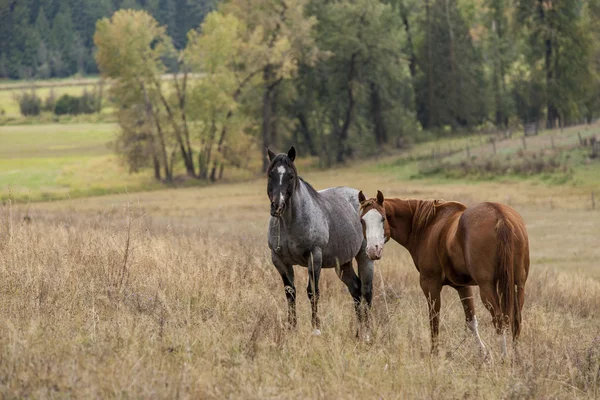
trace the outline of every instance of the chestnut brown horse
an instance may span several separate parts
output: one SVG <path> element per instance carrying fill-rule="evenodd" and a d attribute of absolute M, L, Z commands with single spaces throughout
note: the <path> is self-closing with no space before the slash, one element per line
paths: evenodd
<path fill-rule="evenodd" d="M 441 200 L 385 199 L 379 190 L 376 198 L 366 199 L 361 190 L 359 197 L 363 230 L 367 243 L 367 255 L 375 261 L 381 258 L 384 245 L 391 237 L 409 251 L 420 275 L 420 285 L 428 300 L 432 346 L 432 352 L 436 352 L 439 325 L 440 297 L 442 286 L 447 285 L 457 290 L 464 309 L 467 325 L 478 341 L 484 353 L 488 353 L 478 333 L 472 286 L 479 286 L 481 299 L 491 313 L 496 331 L 500 335 L 503 357 L 507 354 L 505 330 L 510 327 L 514 341 L 518 338 L 520 331 L 521 315 L 525 294 L 525 285 L 530 265 L 528 237 L 523 219 L 513 208 L 502 204 L 486 202 L 468 208 L 461 203 Z"/>

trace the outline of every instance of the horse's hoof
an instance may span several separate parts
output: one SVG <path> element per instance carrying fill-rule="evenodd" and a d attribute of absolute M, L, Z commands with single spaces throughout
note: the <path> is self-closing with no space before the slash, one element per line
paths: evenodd
<path fill-rule="evenodd" d="M 320 329 L 314 329 L 312 333 L 313 336 L 321 336 L 321 332 Z"/>

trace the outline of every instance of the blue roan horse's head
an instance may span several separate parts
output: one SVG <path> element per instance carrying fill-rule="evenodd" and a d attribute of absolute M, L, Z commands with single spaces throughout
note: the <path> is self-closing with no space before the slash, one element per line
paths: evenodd
<path fill-rule="evenodd" d="M 286 208 L 298 183 L 298 177 L 296 168 L 293 162 L 295 158 L 296 154 L 295 148 L 292 146 L 287 154 L 283 153 L 277 155 L 267 148 L 267 154 L 270 164 L 267 170 L 268 180 L 267 191 L 270 201 L 270 212 L 272 217 L 280 217 Z"/>

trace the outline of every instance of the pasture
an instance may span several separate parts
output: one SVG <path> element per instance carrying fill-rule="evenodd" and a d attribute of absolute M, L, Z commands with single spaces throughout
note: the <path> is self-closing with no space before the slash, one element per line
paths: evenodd
<path fill-rule="evenodd" d="M 64 80 L 56 82 L 50 82 L 36 81 L 34 85 L 12 84 L 0 84 L 0 115 L 3 115 L 10 118 L 16 118 L 20 117 L 19 104 L 14 96 L 24 92 L 29 92 L 33 90 L 43 101 L 52 93 L 57 99 L 64 94 L 76 96 L 80 96 L 84 90 L 93 91 L 98 79 L 86 79 L 81 81 L 73 80 Z M 103 114 L 109 114 L 111 111 L 110 107 L 104 107 Z"/>
<path fill-rule="evenodd" d="M 116 124 L 85 124 L 53 124 L 0 126 L 0 198 L 10 198 L 28 201 L 36 201 L 99 194 L 120 192 L 124 193 L 130 190 L 140 190 L 161 187 L 146 173 L 129 174 L 126 167 L 119 163 L 109 146 L 118 129 Z"/>
<path fill-rule="evenodd" d="M 597 398 L 600 394 L 600 279 L 600 212 L 591 210 L 588 195 L 571 186 L 543 185 L 535 182 L 437 183 L 405 180 L 390 169 L 363 162 L 344 169 L 299 173 L 317 188 L 347 184 L 373 195 L 378 188 L 388 196 L 453 199 L 469 203 L 484 200 L 508 202 L 523 215 L 530 235 L 531 273 L 527 283 L 519 354 L 502 363 L 491 319 L 478 297 L 476 303 L 482 337 L 494 355 L 494 363 L 485 364 L 465 326 L 459 298 L 452 289 L 443 289 L 439 357 L 429 355 L 429 330 L 425 300 L 418 284 L 418 275 L 407 252 L 394 243 L 388 243 L 384 258 L 376 263 L 373 312 L 374 339 L 371 344 L 356 342 L 352 300 L 332 269 L 322 272 L 320 310 L 323 336 L 311 336 L 309 303 L 304 291 L 307 281 L 306 269 L 296 268 L 298 299 L 298 330 L 286 329 L 286 304 L 281 279 L 270 261 L 267 243 L 269 210 L 265 178 L 232 184 L 17 205 L 6 204 L 0 208 L 0 340 L 2 352 L 0 391 L 2 397 L 259 398 Z"/>

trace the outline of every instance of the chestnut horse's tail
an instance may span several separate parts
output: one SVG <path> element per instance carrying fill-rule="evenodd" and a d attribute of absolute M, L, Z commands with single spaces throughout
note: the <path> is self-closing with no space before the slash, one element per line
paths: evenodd
<path fill-rule="evenodd" d="M 519 331 L 520 319 L 520 315 L 516 301 L 514 261 L 514 241 L 515 233 L 513 223 L 500 213 L 496 228 L 498 245 L 497 249 L 498 261 L 496 275 L 496 289 L 499 296 L 499 302 L 504 318 L 508 317 L 508 321 L 503 321 L 510 323 L 513 336 Z"/>

